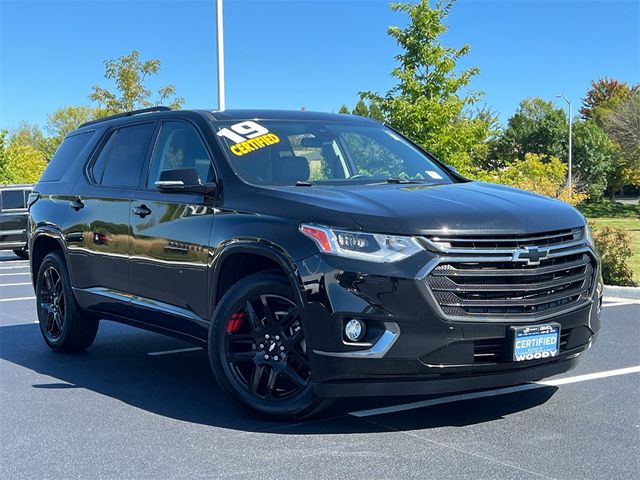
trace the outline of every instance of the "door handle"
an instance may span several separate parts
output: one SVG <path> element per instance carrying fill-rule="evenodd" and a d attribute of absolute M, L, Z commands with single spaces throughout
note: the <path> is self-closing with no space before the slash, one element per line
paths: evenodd
<path fill-rule="evenodd" d="M 77 197 L 69 203 L 72 209 L 73 208 L 76 212 L 84 207 L 84 204 L 81 198 L 82 197 L 77 196 Z"/>
<path fill-rule="evenodd" d="M 148 215 L 152 213 L 150 209 L 144 205 L 140 205 L 142 206 L 137 206 L 132 208 L 132 213 L 143 218 Z"/>

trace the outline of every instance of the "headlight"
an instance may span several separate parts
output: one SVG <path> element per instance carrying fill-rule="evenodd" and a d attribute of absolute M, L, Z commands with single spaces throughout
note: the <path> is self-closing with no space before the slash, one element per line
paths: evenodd
<path fill-rule="evenodd" d="M 588 223 L 585 222 L 585 228 L 584 226 L 585 232 L 585 239 L 588 245 L 595 251 L 596 251 L 595 241 L 594 241 L 591 230 L 588 224 Z"/>
<path fill-rule="evenodd" d="M 302 233 L 313 240 L 318 246 L 322 252 L 339 256 L 382 263 L 395 262 L 409 257 L 424 249 L 415 239 L 411 237 L 367 233 L 338 230 L 316 225 L 303 224 L 298 228 Z"/>

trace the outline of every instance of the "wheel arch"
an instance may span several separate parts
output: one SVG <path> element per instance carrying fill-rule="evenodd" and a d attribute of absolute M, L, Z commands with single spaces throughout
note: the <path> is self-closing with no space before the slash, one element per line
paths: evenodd
<path fill-rule="evenodd" d="M 67 252 L 65 247 L 65 243 L 62 234 L 55 229 L 48 227 L 38 229 L 30 236 L 29 247 L 29 252 L 32 284 L 35 286 L 39 269 L 42 262 L 47 255 L 54 251 L 59 251 L 63 256 L 67 265 L 69 265 Z"/>
<path fill-rule="evenodd" d="M 225 292 L 241 279 L 250 274 L 262 271 L 277 270 L 282 272 L 286 277 L 291 285 L 293 294 L 297 303 L 302 307 L 306 301 L 303 284 L 294 260 L 285 250 L 273 243 L 260 239 L 242 239 L 228 242 L 214 254 L 211 284 L 211 292 L 210 305 L 212 313 Z"/>

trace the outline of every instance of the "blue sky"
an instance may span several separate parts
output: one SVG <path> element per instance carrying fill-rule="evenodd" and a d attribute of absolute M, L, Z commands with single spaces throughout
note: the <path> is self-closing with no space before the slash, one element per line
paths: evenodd
<path fill-rule="evenodd" d="M 103 60 L 140 50 L 142 57 L 162 60 L 162 72 L 149 83 L 154 88 L 170 82 L 187 101 L 185 108 L 216 108 L 215 1 L 58 1 L 0 0 L 0 128 L 13 128 L 23 121 L 44 125 L 48 113 L 63 105 L 90 104 L 87 98 L 93 84 L 109 85 L 103 78 Z M 375 0 L 287 0 L 273 1 L 225 0 L 225 32 L 227 108 L 259 107 L 335 111 L 344 103 L 353 106 L 361 90 L 385 91 L 392 85 L 391 72 L 398 47 L 386 33 L 387 26 L 405 24 L 405 16 L 390 11 L 388 2 Z M 484 101 L 506 121 L 521 99 L 532 95 L 556 101 L 555 95 L 562 92 L 578 105 L 593 78 L 607 76 L 634 83 L 640 82 L 640 0 L 623 1 L 518 1 L 458 0 L 448 20 L 450 29 L 444 40 L 450 47 L 470 43 L 472 52 L 461 65 L 481 67 L 471 87 L 485 92 Z"/>

